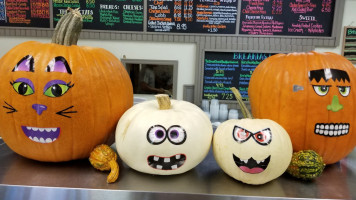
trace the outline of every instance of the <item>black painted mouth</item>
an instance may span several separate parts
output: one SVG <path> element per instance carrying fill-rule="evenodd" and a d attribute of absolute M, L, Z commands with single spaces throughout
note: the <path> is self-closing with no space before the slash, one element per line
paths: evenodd
<path fill-rule="evenodd" d="M 349 133 L 350 124 L 348 123 L 316 123 L 315 126 L 314 133 L 320 135 L 331 137 L 336 137 L 346 135 Z"/>
<path fill-rule="evenodd" d="M 176 154 L 176 155 L 169 157 L 165 157 L 153 156 L 153 155 L 148 157 L 147 159 L 148 163 L 149 166 L 155 169 L 162 170 L 173 170 L 177 169 L 183 165 L 185 163 L 186 157 L 184 154 Z"/>
<path fill-rule="evenodd" d="M 233 154 L 233 158 L 235 162 L 235 163 L 240 169 L 246 173 L 255 174 L 263 172 L 267 167 L 270 161 L 270 157 L 272 156 L 268 156 L 266 159 L 259 161 L 257 161 L 254 159 L 252 157 L 247 160 L 243 160 Z"/>

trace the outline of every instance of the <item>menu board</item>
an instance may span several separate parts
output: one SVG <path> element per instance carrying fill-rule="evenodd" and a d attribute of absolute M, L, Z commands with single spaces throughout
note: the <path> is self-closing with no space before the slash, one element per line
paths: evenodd
<path fill-rule="evenodd" d="M 6 26 L 29 27 L 33 27 L 48 28 L 50 27 L 49 0 L 0 0 L 0 26 Z"/>
<path fill-rule="evenodd" d="M 247 93 L 250 78 L 254 70 L 260 62 L 276 53 L 260 53 L 238 52 L 205 52 L 204 65 L 203 91 L 202 98 L 205 99 L 233 100 L 235 98 L 230 88 L 235 87 L 239 90 L 242 96 L 243 100 L 248 100 L 248 91 Z"/>
<path fill-rule="evenodd" d="M 345 27 L 345 31 L 343 45 L 342 54 L 343 56 L 354 64 L 356 64 L 356 27 L 354 26 L 352 27 Z"/>
<path fill-rule="evenodd" d="M 83 17 L 83 29 L 106 30 L 134 31 L 143 31 L 143 15 L 144 11 L 143 0 L 53 0 L 53 21 L 55 26 L 60 18 L 65 14 L 68 7 L 75 8 L 80 8 L 80 11 Z"/>
<path fill-rule="evenodd" d="M 236 34 L 237 0 L 148 0 L 147 7 L 147 32 L 166 32 L 189 33 Z"/>
<path fill-rule="evenodd" d="M 239 30 L 239 34 L 258 35 L 282 35 L 305 36 L 331 36 L 334 15 L 335 3 L 336 0 L 292 0 L 288 1 L 278 0 L 242 0 L 241 5 L 240 23 Z"/>

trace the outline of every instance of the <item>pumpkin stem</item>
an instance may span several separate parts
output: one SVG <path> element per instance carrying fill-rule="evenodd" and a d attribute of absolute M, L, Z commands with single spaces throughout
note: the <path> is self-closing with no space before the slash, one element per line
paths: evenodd
<path fill-rule="evenodd" d="M 74 45 L 76 45 L 79 38 L 79 37 L 83 24 L 82 16 L 79 11 L 79 8 L 75 9 L 68 8 L 66 14 L 61 17 L 56 26 L 52 38 L 52 43 L 69 46 Z"/>
<path fill-rule="evenodd" d="M 251 113 L 250 112 L 247 108 L 245 104 L 242 99 L 242 97 L 239 91 L 234 87 L 233 87 L 231 88 L 230 88 L 233 93 L 234 94 L 241 109 L 242 113 L 244 117 L 245 118 L 253 119 L 251 118 L 253 118 Z"/>
<path fill-rule="evenodd" d="M 110 161 L 109 162 L 109 163 L 111 170 L 107 178 L 107 183 L 112 183 L 116 181 L 119 175 L 119 167 L 115 159 L 114 159 Z"/>
<path fill-rule="evenodd" d="M 166 94 L 159 94 L 154 96 L 156 97 L 156 98 L 158 102 L 159 108 L 161 110 L 166 110 L 171 108 L 171 102 L 169 96 Z"/>

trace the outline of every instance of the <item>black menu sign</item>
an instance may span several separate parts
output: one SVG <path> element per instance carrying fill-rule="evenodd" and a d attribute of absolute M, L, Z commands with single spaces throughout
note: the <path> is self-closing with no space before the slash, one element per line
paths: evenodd
<path fill-rule="evenodd" d="M 241 5 L 241 12 L 240 19 L 239 34 L 260 35 L 282 35 L 305 36 L 331 36 L 334 15 L 335 3 L 336 0 L 292 0 L 288 1 L 278 0 L 242 0 Z"/>
<path fill-rule="evenodd" d="M 227 34 L 235 34 L 236 30 L 237 6 L 237 0 L 148 0 L 147 9 L 147 32 L 161 32 L 204 33 Z"/>
<path fill-rule="evenodd" d="M 135 31 L 143 31 L 143 15 L 144 11 L 143 0 L 53 0 L 53 16 L 54 25 L 56 25 L 62 15 L 63 16 L 66 12 L 67 7 L 76 8 L 80 8 L 80 11 L 83 17 L 83 29 L 106 30 Z"/>
<path fill-rule="evenodd" d="M 276 53 L 260 53 L 238 52 L 205 52 L 204 65 L 203 92 L 202 98 L 205 99 L 234 100 L 235 98 L 233 94 L 230 89 L 232 87 L 236 87 L 240 92 L 244 100 L 248 100 L 248 91 L 249 81 L 252 74 L 257 65 L 267 58 Z"/>
<path fill-rule="evenodd" d="M 49 2 L 50 0 L 0 0 L 0 26 L 7 26 L 28 27 L 32 27 L 49 28 L 50 26 Z"/>

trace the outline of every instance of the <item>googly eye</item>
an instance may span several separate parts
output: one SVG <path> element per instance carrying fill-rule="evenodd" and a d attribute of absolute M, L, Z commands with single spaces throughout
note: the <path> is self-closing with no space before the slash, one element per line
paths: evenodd
<path fill-rule="evenodd" d="M 184 143 L 186 139 L 186 134 L 185 130 L 181 127 L 177 125 L 173 125 L 175 126 L 171 126 L 168 130 L 168 138 L 170 142 L 176 145 L 179 145 Z"/>
<path fill-rule="evenodd" d="M 155 125 L 150 128 L 147 133 L 147 139 L 149 143 L 156 145 L 163 143 L 166 138 L 166 131 L 164 127 L 160 125 Z"/>
<path fill-rule="evenodd" d="M 240 127 L 236 126 L 235 126 L 233 130 L 233 136 L 234 140 L 238 142 L 238 143 L 242 143 L 246 141 L 251 135 L 252 134 L 248 131 Z"/>

